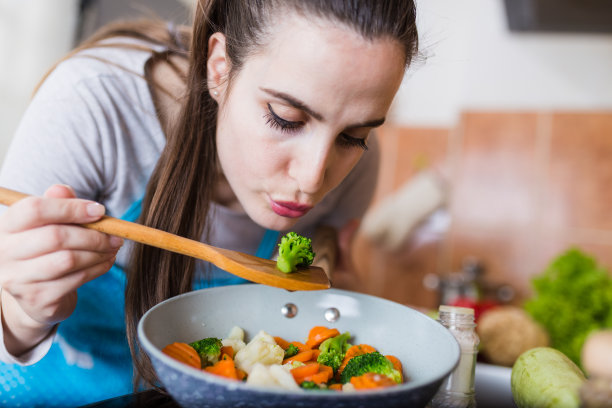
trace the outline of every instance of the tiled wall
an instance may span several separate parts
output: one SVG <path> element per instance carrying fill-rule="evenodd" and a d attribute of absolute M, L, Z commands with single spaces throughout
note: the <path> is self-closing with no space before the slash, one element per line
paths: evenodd
<path fill-rule="evenodd" d="M 419 306 L 432 307 L 437 306 L 437 294 L 423 287 L 423 277 L 429 273 L 445 273 L 458 270 L 463 260 L 471 256 L 480 259 L 486 267 L 486 279 L 495 284 L 511 284 L 517 292 L 517 301 L 530 294 L 529 278 L 542 271 L 554 257 L 574 244 L 595 256 L 600 263 L 612 270 L 612 112 L 466 112 L 455 129 L 384 128 L 380 135 L 383 151 L 383 161 L 376 198 L 372 208 L 383 198 L 392 193 L 423 167 L 434 166 L 445 170 L 451 185 L 450 205 L 451 225 L 447 238 L 411 252 L 388 253 L 359 233 L 355 241 L 354 262 L 360 279 L 352 289 Z"/>

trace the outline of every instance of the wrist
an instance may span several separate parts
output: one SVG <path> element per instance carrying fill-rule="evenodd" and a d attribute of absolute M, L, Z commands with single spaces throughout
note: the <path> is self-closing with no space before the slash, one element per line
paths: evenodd
<path fill-rule="evenodd" d="M 42 323 L 37 321 L 26 313 L 12 295 L 0 289 L 0 314 L 4 341 L 6 349 L 12 356 L 19 356 L 29 351 L 47 337 L 56 324 Z"/>

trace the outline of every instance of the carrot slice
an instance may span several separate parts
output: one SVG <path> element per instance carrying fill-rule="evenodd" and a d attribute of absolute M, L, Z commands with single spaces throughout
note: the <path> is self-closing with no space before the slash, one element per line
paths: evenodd
<path fill-rule="evenodd" d="M 273 336 L 274 339 L 277 344 L 278 345 L 285 350 L 289 347 L 290 344 L 291 343 L 281 337 L 277 336 Z"/>
<path fill-rule="evenodd" d="M 328 388 L 329 390 L 342 391 L 342 384 L 338 383 L 336 383 L 328 386 Z"/>
<path fill-rule="evenodd" d="M 201 369 L 201 365 L 202 365 L 200 357 L 195 349 L 186 343 L 180 342 L 177 342 L 170 344 L 163 348 L 162 352 L 175 359 L 179 361 L 195 368 Z"/>
<path fill-rule="evenodd" d="M 236 368 L 237 379 L 241 381 L 245 379 L 247 375 L 245 371 L 238 368 Z"/>
<path fill-rule="evenodd" d="M 341 374 L 350 359 L 356 356 L 373 352 L 377 351 L 375 348 L 367 344 L 360 344 L 358 345 L 354 345 L 349 348 L 346 353 L 342 363 L 339 368 L 337 372 L 338 375 Z"/>
<path fill-rule="evenodd" d="M 350 383 L 357 389 L 372 389 L 376 388 L 387 387 L 397 385 L 393 380 L 385 375 L 378 374 L 374 373 L 366 373 L 360 376 L 356 376 L 351 378 Z"/>
<path fill-rule="evenodd" d="M 300 352 L 308 350 L 311 350 L 311 348 L 307 346 L 303 343 L 297 341 L 293 341 L 289 343 L 297 347 Z"/>
<path fill-rule="evenodd" d="M 303 378 L 302 381 L 311 381 L 317 384 L 322 384 L 327 382 L 330 378 L 329 374 L 326 372 L 321 371 L 319 372 L 314 374 Z"/>
<path fill-rule="evenodd" d="M 319 370 L 319 363 L 309 363 L 302 366 L 297 367 L 291 370 L 291 373 L 298 384 L 304 381 L 304 378 L 316 374 Z"/>
<path fill-rule="evenodd" d="M 213 365 L 205 368 L 204 370 L 210 373 L 232 379 L 237 380 L 238 377 L 234 363 L 233 359 L 224 359 L 219 361 Z"/>
<path fill-rule="evenodd" d="M 402 365 L 399 359 L 396 357 L 392 355 L 387 355 L 385 356 L 393 365 L 393 367 L 401 373 L 402 373 L 402 380 L 403 378 Z"/>
<path fill-rule="evenodd" d="M 333 375 L 333 368 L 329 366 L 322 364 L 320 366 L 320 372 L 325 372 L 329 374 L 329 378 L 331 378 Z"/>
<path fill-rule="evenodd" d="M 306 346 L 313 348 L 318 347 L 321 343 L 329 338 L 337 336 L 341 333 L 335 328 L 331 329 L 323 326 L 314 326 L 309 333 L 308 339 L 306 342 Z"/>
<path fill-rule="evenodd" d="M 286 364 L 286 363 L 295 361 L 306 362 L 308 361 L 313 360 L 313 350 L 308 350 L 300 352 L 299 353 L 291 357 L 287 358 L 283 360 L 282 364 Z"/>
<path fill-rule="evenodd" d="M 221 356 L 226 355 L 228 355 L 232 360 L 234 356 L 234 351 L 232 346 L 225 346 L 221 347 Z"/>

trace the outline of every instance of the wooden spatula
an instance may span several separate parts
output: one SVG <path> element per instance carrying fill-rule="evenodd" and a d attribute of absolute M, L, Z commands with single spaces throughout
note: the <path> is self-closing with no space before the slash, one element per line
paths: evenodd
<path fill-rule="evenodd" d="M 104 216 L 101 220 L 80 226 L 133 241 L 207 261 L 232 274 L 253 282 L 294 291 L 301 290 L 320 290 L 330 288 L 331 284 L 324 270 L 314 266 L 300 269 L 296 272 L 287 274 L 278 270 L 274 261 L 235 251 L 219 248 L 153 228 L 107 216 Z M 22 199 L 28 197 L 28 195 L 8 189 L 0 187 L 0 203 L 9 206 Z"/>

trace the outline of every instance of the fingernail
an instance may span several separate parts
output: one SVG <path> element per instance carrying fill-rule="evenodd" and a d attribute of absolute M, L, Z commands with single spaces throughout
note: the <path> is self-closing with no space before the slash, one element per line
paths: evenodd
<path fill-rule="evenodd" d="M 125 241 L 121 238 L 116 236 L 111 236 L 110 239 L 110 243 L 111 247 L 116 248 L 118 248 L 122 246 L 124 242 Z"/>
<path fill-rule="evenodd" d="M 91 203 L 87 205 L 86 210 L 88 215 L 91 216 L 99 216 L 104 215 L 105 211 L 105 207 L 98 203 Z"/>

